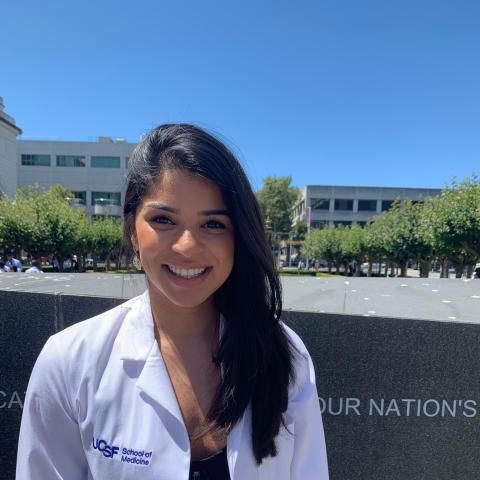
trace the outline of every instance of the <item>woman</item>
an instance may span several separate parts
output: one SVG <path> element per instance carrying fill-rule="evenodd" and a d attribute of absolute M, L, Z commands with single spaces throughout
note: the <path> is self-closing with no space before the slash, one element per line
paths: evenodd
<path fill-rule="evenodd" d="M 82 322 L 51 337 L 37 360 L 27 391 L 19 443 L 17 479 L 181 479 L 328 479 L 324 438 L 312 361 L 299 337 L 280 322 L 281 306 L 280 285 L 266 239 L 259 207 L 241 165 L 223 144 L 203 130 L 187 124 L 164 125 L 152 131 L 136 148 L 130 160 L 124 211 L 125 239 L 134 251 L 135 263 L 145 270 L 148 288 L 145 294 L 95 318 Z"/>

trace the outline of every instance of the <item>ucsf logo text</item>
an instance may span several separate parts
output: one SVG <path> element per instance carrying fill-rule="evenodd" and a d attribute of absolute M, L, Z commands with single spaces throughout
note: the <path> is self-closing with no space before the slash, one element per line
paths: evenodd
<path fill-rule="evenodd" d="M 113 446 L 108 445 L 106 441 L 102 439 L 94 438 L 93 438 L 92 442 L 93 448 L 103 453 L 104 456 L 108 458 L 113 458 L 114 455 L 118 453 L 119 447 Z"/>

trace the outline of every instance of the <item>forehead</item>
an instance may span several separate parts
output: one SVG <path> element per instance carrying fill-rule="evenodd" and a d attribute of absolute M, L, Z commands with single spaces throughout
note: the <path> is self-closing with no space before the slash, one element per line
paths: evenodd
<path fill-rule="evenodd" d="M 189 171 L 174 169 L 169 169 L 162 173 L 154 182 L 150 187 L 144 199 L 144 202 L 149 201 L 161 200 L 173 207 L 180 208 L 183 206 L 195 207 L 199 210 L 216 207 L 214 208 L 224 207 L 224 202 L 222 194 L 219 188 L 211 181 L 188 172 Z"/>

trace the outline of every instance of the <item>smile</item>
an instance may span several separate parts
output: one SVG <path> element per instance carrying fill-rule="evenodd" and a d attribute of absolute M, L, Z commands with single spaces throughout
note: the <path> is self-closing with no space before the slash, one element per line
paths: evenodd
<path fill-rule="evenodd" d="M 174 274 L 176 276 L 187 279 L 191 279 L 199 277 L 207 271 L 208 267 L 198 268 L 194 268 L 190 269 L 180 268 L 170 264 L 167 264 L 166 266 L 170 273 Z"/>

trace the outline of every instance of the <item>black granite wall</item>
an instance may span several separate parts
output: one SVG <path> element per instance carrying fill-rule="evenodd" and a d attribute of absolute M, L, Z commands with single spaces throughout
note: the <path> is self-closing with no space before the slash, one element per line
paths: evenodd
<path fill-rule="evenodd" d="M 283 318 L 304 340 L 313 358 L 325 427 L 331 480 L 471 480 L 480 478 L 480 359 L 477 353 L 480 342 L 480 325 L 416 320 L 349 316 L 303 312 L 285 312 Z M 49 335 L 78 321 L 93 316 L 123 302 L 119 299 L 0 291 L 0 339 L 0 478 L 7 480 L 14 479 L 16 447 L 24 395 L 31 369 L 37 355 Z"/>

